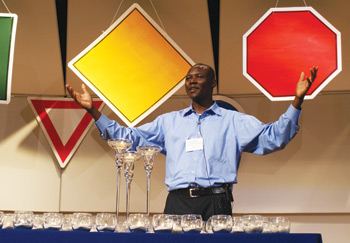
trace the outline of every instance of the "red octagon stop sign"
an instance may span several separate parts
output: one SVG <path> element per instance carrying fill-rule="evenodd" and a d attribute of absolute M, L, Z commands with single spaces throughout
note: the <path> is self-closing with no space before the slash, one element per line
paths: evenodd
<path fill-rule="evenodd" d="M 312 99 L 340 72 L 342 67 L 341 60 L 341 47 L 340 32 L 336 29 L 311 7 L 298 7 L 296 8 L 271 8 L 243 37 L 243 74 L 262 92 L 272 101 L 281 100 L 293 100 L 295 93 L 295 87 L 302 71 L 309 76 L 309 69 L 313 66 L 319 66 L 317 77 L 304 99 Z"/>

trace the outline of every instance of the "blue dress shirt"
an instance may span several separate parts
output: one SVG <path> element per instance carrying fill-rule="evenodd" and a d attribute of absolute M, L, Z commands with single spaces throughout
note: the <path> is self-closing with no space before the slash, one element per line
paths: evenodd
<path fill-rule="evenodd" d="M 99 120 L 95 123 L 100 132 L 101 137 L 106 140 L 110 138 L 130 138 L 133 142 L 133 150 L 136 146 L 157 145 L 162 148 L 162 153 L 166 155 L 166 172 L 165 183 L 169 191 L 188 187 L 192 182 L 204 187 L 208 187 L 223 183 L 237 183 L 236 176 L 242 152 L 249 152 L 257 154 L 267 154 L 283 148 L 296 134 L 299 129 L 298 122 L 300 111 L 290 105 L 286 112 L 275 123 L 264 124 L 252 116 L 234 111 L 223 109 L 215 103 L 200 116 L 191 107 L 185 109 L 160 115 L 154 121 L 135 128 L 124 127 L 102 115 Z M 186 151 L 186 141 L 195 138 L 202 138 L 203 144 L 202 149 L 191 151 Z"/>

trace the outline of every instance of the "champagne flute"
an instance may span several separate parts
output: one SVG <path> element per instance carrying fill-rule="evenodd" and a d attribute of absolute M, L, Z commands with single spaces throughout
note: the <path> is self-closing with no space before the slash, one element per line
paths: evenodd
<path fill-rule="evenodd" d="M 126 216 L 128 220 L 129 215 L 130 201 L 130 192 L 131 184 L 134 174 L 134 165 L 137 160 L 141 157 L 139 153 L 135 151 L 126 151 L 128 152 L 124 152 L 123 156 L 124 166 L 124 173 L 126 181 Z"/>
<path fill-rule="evenodd" d="M 147 214 L 149 217 L 150 209 L 150 193 L 151 175 L 153 168 L 154 156 L 158 154 L 161 150 L 161 148 L 157 146 L 139 146 L 138 145 L 137 150 L 144 158 L 144 167 L 146 172 L 147 178 L 147 203 L 146 201 L 147 207 Z"/>
<path fill-rule="evenodd" d="M 116 214 L 118 220 L 119 214 L 119 206 L 120 186 L 120 179 L 121 169 L 123 165 L 123 153 L 132 145 L 132 141 L 128 139 L 122 138 L 111 138 L 113 139 L 108 139 L 107 142 L 110 147 L 115 150 L 115 160 L 117 171 L 117 181 L 116 200 Z"/>

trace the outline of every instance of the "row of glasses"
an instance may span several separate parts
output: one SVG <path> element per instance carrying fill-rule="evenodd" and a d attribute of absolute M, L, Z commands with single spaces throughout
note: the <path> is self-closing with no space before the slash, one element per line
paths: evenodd
<path fill-rule="evenodd" d="M 15 211 L 13 214 L 9 213 L 4 214 L 0 212 L 1 222 L 2 228 L 6 228 L 27 229 L 61 229 L 61 215 L 63 214 L 57 213 L 53 213 L 35 214 L 30 211 Z"/>
<path fill-rule="evenodd" d="M 290 233 L 290 222 L 288 218 L 283 216 L 269 217 L 264 217 L 260 215 L 245 215 L 241 217 L 235 216 L 237 217 L 232 217 L 232 233 L 243 233 L 241 232 L 250 233 Z M 215 231 L 210 231 L 210 222 L 209 225 L 207 223 L 207 232 L 212 233 Z"/>
<path fill-rule="evenodd" d="M 130 214 L 130 215 L 127 221 L 127 227 L 130 232 L 145 233 L 149 232 L 160 233 L 200 233 L 203 228 L 203 223 L 201 215 L 192 214 L 182 215 L 157 214 L 153 215 L 151 222 L 150 217 L 146 214 Z"/>
<path fill-rule="evenodd" d="M 117 223 L 117 219 L 116 214 L 106 213 L 99 213 L 94 216 L 90 213 L 75 213 L 71 214 L 64 215 L 62 219 L 62 231 L 89 231 L 108 232 L 112 232 L 116 231 Z"/>
<path fill-rule="evenodd" d="M 212 233 L 239 233 L 243 232 L 248 233 L 290 233 L 290 222 L 288 218 L 283 216 L 271 217 L 263 217 L 259 215 L 245 215 L 241 217 L 232 217 L 228 215 L 213 215 L 208 221 L 204 223 L 200 215 L 188 214 L 190 215 L 179 215 L 157 214 L 153 215 L 151 222 L 147 214 L 130 214 L 128 218 L 124 223 L 122 228 L 118 232 L 128 232 L 183 233 L 197 233 L 201 232 Z M 116 231 L 117 221 L 116 214 L 106 213 L 99 213 L 94 216 L 89 213 L 80 213 L 66 214 L 51 212 L 53 213 L 35 214 L 29 211 L 15 211 L 13 214 L 0 212 L 0 227 L 6 228 L 36 229 L 70 231 L 85 231 L 112 232 Z"/>
<path fill-rule="evenodd" d="M 9 228 L 13 228 L 32 229 L 33 227 L 34 217 L 34 213 L 29 211 L 16 211 L 12 214 L 13 213 L 6 213 L 0 212 L 0 228 L 6 229 Z"/>
<path fill-rule="evenodd" d="M 270 225 L 266 228 L 266 217 L 264 217 L 264 224 L 262 232 L 260 220 L 258 223 L 250 215 L 245 217 L 233 217 L 226 215 L 216 215 L 211 218 L 207 222 L 203 222 L 200 215 L 195 215 L 191 214 L 187 215 L 175 215 L 157 214 L 153 216 L 153 220 L 151 223 L 146 214 L 131 214 L 128 220 L 124 226 L 124 232 L 151 232 L 160 233 L 158 232 L 166 233 L 170 232 L 175 233 L 198 233 L 202 232 L 213 233 L 235 233 L 239 232 L 252 233 L 282 233 L 288 233 L 290 227 L 288 218 L 284 217 L 276 217 L 268 218 Z M 254 225 L 251 224 L 255 221 Z"/>
<path fill-rule="evenodd" d="M 94 216 L 90 213 L 81 213 L 65 214 L 53 212 L 40 214 L 35 214 L 29 211 L 15 211 L 13 214 L 0 212 L 0 228 L 9 228 L 24 229 L 43 230 L 78 231 L 91 231 L 94 225 L 96 226 L 96 230 L 100 232 L 107 231 L 115 231 L 117 223 L 117 218 L 115 214 L 105 213 L 99 213 Z"/>

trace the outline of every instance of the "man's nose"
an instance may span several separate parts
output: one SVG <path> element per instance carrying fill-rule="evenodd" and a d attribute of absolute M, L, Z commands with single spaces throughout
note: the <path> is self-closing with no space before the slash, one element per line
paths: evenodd
<path fill-rule="evenodd" d="M 197 77 L 193 76 L 195 77 L 191 77 L 189 80 L 189 83 L 197 83 Z"/>

